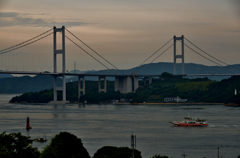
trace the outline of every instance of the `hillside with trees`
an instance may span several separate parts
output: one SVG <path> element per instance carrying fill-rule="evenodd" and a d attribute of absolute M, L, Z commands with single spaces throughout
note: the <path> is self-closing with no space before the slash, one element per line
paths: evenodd
<path fill-rule="evenodd" d="M 53 86 L 53 77 L 51 76 L 36 76 L 32 77 L 28 76 L 23 76 L 21 77 L 16 77 L 4 78 L 0 78 L 0 93 L 4 94 L 8 93 L 13 93 L 13 94 L 29 92 L 37 92 L 46 89 L 51 89 Z M 59 85 L 61 81 L 59 79 L 58 81 L 58 85 Z"/>
<path fill-rule="evenodd" d="M 0 74 L 0 93 L 4 94 L 9 93 L 18 94 L 16 93 L 36 92 L 47 89 L 53 88 L 53 76 L 37 76 L 29 77 L 31 76 L 14 77 L 8 74 Z M 240 74 L 240 64 L 230 65 L 222 67 L 218 66 L 209 66 L 197 64 L 189 63 L 185 63 L 185 73 L 188 74 Z M 173 74 L 173 63 L 163 62 L 155 63 L 146 64 L 136 67 L 129 69 L 124 70 L 120 70 L 122 74 L 132 74 L 132 72 L 136 72 L 137 74 L 146 75 L 160 75 L 165 72 Z M 107 70 L 101 70 L 97 71 L 93 70 L 85 71 L 74 70 L 70 71 L 71 73 L 88 74 L 110 74 L 114 73 L 117 74 L 121 73 L 117 70 L 112 69 L 111 71 Z M 229 76 L 210 76 L 209 79 L 218 81 L 229 78 Z M 90 76 L 86 76 L 86 80 L 91 81 L 97 81 L 99 77 Z M 73 82 L 78 80 L 78 77 L 72 77 L 68 76 L 66 80 L 69 82 Z M 177 74 L 181 74 L 181 64 L 177 64 Z M 114 81 L 114 77 L 106 77 L 110 81 Z M 59 81 L 60 84 L 60 78 Z"/>
<path fill-rule="evenodd" d="M 135 93 L 122 94 L 114 91 L 114 81 L 107 81 L 107 93 L 98 93 L 98 81 L 86 81 L 86 94 L 78 98 L 77 87 L 77 82 L 71 82 L 67 84 L 67 99 L 71 102 L 75 102 L 79 101 L 82 102 L 86 101 L 89 103 L 109 102 L 112 100 L 120 100 L 121 98 L 130 99 L 132 103 L 155 102 L 163 102 L 165 97 L 174 97 L 178 96 L 184 99 L 188 99 L 188 102 L 198 102 L 221 103 L 239 103 L 240 98 L 239 94 L 235 95 L 234 94 L 235 89 L 240 90 L 240 76 L 232 76 L 231 78 L 220 81 L 213 81 L 206 78 L 199 78 L 193 79 L 183 78 L 179 76 L 175 76 L 168 73 L 164 73 L 158 78 L 154 78 L 152 85 L 143 85 L 143 81 L 139 81 L 139 87 Z M 19 96 L 14 97 L 9 101 L 12 103 L 45 103 L 50 102 L 53 98 L 53 93 L 52 89 L 50 90 L 44 90 L 39 92 L 35 92 L 25 93 Z M 58 93 L 58 99 L 61 99 L 61 93 Z"/>

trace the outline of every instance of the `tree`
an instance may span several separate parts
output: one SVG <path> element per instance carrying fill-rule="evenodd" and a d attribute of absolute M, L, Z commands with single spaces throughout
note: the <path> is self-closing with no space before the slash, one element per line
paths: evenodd
<path fill-rule="evenodd" d="M 149 158 L 168 158 L 168 156 L 163 155 L 163 156 L 155 154 L 157 155 L 154 156 Z"/>
<path fill-rule="evenodd" d="M 101 148 L 97 150 L 98 151 L 94 154 L 93 158 L 131 158 L 132 156 L 132 149 L 131 149 L 127 147 L 117 147 L 109 146 L 105 146 Z M 142 158 L 141 153 L 141 152 L 135 149 L 134 152 L 134 157 L 137 158 Z"/>
<path fill-rule="evenodd" d="M 230 97 L 229 98 L 227 101 L 227 103 L 234 103 L 240 105 L 240 94 L 236 95 L 233 95 Z"/>
<path fill-rule="evenodd" d="M 34 141 L 29 138 L 31 137 L 23 136 L 19 131 L 18 133 L 14 133 L 6 134 L 6 132 L 4 132 L 0 134 L 0 157 L 3 158 L 39 158 L 40 153 L 37 149 L 37 148 L 32 147 L 32 143 Z"/>
<path fill-rule="evenodd" d="M 71 134 L 67 132 L 61 132 L 54 137 L 53 137 L 50 144 L 46 146 L 42 152 L 40 157 L 43 158 L 90 158 L 89 154 L 85 148 L 83 146 L 81 139 L 72 134 Z"/>

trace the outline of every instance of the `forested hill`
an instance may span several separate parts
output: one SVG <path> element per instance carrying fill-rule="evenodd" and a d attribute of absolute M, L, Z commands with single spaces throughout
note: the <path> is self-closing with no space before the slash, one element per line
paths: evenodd
<path fill-rule="evenodd" d="M 209 66 L 198 64 L 189 63 L 185 63 L 184 65 L 185 69 L 185 74 L 240 74 L 240 64 L 231 65 L 227 66 Z M 122 75 L 123 74 L 132 74 L 133 71 L 137 74 L 148 75 L 159 75 L 163 73 L 163 72 L 167 72 L 171 74 L 173 74 L 173 63 L 167 62 L 160 62 L 158 63 L 154 63 L 146 64 L 129 69 L 124 70 L 120 70 Z M 83 73 L 96 74 L 112 74 L 114 71 L 115 75 L 121 73 L 117 70 L 110 70 L 112 71 L 106 70 L 102 70 L 96 71 L 92 70 L 90 71 L 86 71 Z M 229 76 L 208 76 L 209 79 L 213 80 L 220 81 L 223 79 L 229 78 Z M 177 64 L 177 74 L 182 74 L 182 69 L 181 71 L 182 66 L 181 64 Z M 97 80 L 97 78 L 89 77 L 85 78 L 88 80 Z M 74 77 L 69 80 L 76 81 L 77 77 Z"/>
<path fill-rule="evenodd" d="M 0 78 L 9 78 L 14 77 L 10 74 L 0 74 Z"/>
<path fill-rule="evenodd" d="M 107 81 L 107 93 L 98 93 L 98 81 L 86 81 L 86 95 L 81 96 L 80 100 L 81 102 L 86 101 L 92 103 L 104 102 L 108 102 L 114 99 L 120 100 L 121 98 L 130 99 L 134 102 L 140 103 L 145 102 L 163 102 L 164 97 L 174 97 L 178 96 L 184 99 L 188 99 L 188 102 L 200 102 L 223 103 L 227 103 L 232 102 L 240 104 L 240 95 L 234 95 L 235 88 L 239 93 L 240 87 L 240 76 L 232 76 L 231 78 L 220 81 L 213 81 L 206 78 L 202 78 L 192 79 L 182 78 L 178 76 L 174 76 L 168 73 L 163 73 L 160 78 L 154 79 L 152 85 L 143 85 L 143 82 L 140 82 L 139 88 L 136 93 L 121 94 L 120 92 L 114 92 L 114 81 Z M 20 96 L 15 97 L 9 102 L 16 103 L 22 102 L 35 103 L 47 103 L 53 99 L 53 95 L 52 90 L 45 90 L 40 92 L 30 93 L 26 93 Z M 74 101 L 78 101 L 77 94 L 77 82 L 67 83 L 67 100 L 74 102 Z M 57 96 L 61 99 L 61 93 Z"/>
<path fill-rule="evenodd" d="M 189 63 L 185 63 L 184 65 L 186 74 L 240 74 L 240 64 L 237 64 L 225 66 L 208 66 L 199 64 Z M 123 70 L 119 70 L 124 74 L 131 74 L 133 71 L 137 73 L 137 74 L 148 75 L 160 75 L 164 72 L 169 72 L 167 73 L 173 74 L 173 68 L 174 64 L 169 62 L 161 62 L 157 63 L 154 63 L 146 64 L 129 69 Z M 77 70 L 76 72 L 79 73 L 83 73 L 106 74 L 112 74 L 112 71 L 113 71 L 117 74 L 120 71 L 115 70 L 111 70 L 111 71 L 107 70 L 103 70 L 95 71 L 94 70 L 88 71 L 80 72 Z M 181 74 L 182 72 L 181 67 L 182 69 L 182 64 L 180 63 L 177 64 L 177 69 L 176 69 L 178 74 Z M 75 72 L 73 69 L 72 73 L 73 72 Z"/>
<path fill-rule="evenodd" d="M 0 81 L 0 93 L 20 93 L 31 92 L 35 92 L 46 89 L 51 89 L 53 86 L 53 77 L 51 76 L 37 76 L 33 77 L 27 76 L 22 76 L 24 77 L 19 77 L 1 78 Z"/>
<path fill-rule="evenodd" d="M 52 76 L 40 76 L 30 77 L 26 76 L 22 77 L 10 77 L 12 76 L 7 74 L 8 78 L 0 78 L 0 93 L 19 93 L 32 92 L 36 92 L 41 90 L 50 89 L 53 87 L 53 80 Z M 203 65 L 186 63 L 185 66 L 185 73 L 190 74 L 210 74 L 214 73 L 219 74 L 240 74 L 240 64 L 236 65 L 231 65 L 223 67 L 215 66 L 205 66 Z M 135 72 L 138 74 L 142 74 L 146 75 L 150 74 L 155 75 L 160 75 L 164 72 L 173 73 L 173 63 L 165 63 L 159 62 L 161 63 L 154 63 L 141 65 L 141 66 L 125 70 L 121 70 L 121 74 L 132 74 L 130 73 Z M 112 71 L 107 70 L 93 71 L 95 70 L 88 71 L 84 71 L 75 70 L 70 72 L 74 72 L 79 73 L 109 74 L 113 74 L 114 71 L 116 75 L 120 73 L 120 72 L 116 70 L 112 70 Z M 225 78 L 229 78 L 229 76 L 218 76 L 216 77 L 209 77 L 209 79 L 219 81 Z M 99 79 L 96 77 L 86 77 L 86 81 L 87 80 L 97 81 Z M 77 81 L 77 77 L 75 77 L 71 78 L 67 77 L 67 82 L 76 81 Z M 181 74 L 181 64 L 177 64 L 177 70 L 178 74 Z M 108 78 L 109 80 L 114 81 L 114 80 L 113 76 L 112 78 Z"/>

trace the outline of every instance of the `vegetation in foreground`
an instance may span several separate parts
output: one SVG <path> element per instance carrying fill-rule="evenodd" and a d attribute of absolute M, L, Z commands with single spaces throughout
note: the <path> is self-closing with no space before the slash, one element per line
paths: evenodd
<path fill-rule="evenodd" d="M 105 146 L 101 148 L 97 150 L 98 151 L 94 154 L 93 158 L 131 158 L 132 156 L 132 149 L 131 149 L 127 147 L 117 147 L 109 146 Z M 142 158 L 141 153 L 141 152 L 135 149 L 134 152 L 134 157 L 137 158 Z"/>
<path fill-rule="evenodd" d="M 98 81 L 86 81 L 86 94 L 78 98 L 77 86 L 77 82 L 72 82 L 67 84 L 67 100 L 74 102 L 78 101 L 82 102 L 86 101 L 89 103 L 109 102 L 112 100 L 120 100 L 121 98 L 130 99 L 132 103 L 153 102 L 163 102 L 165 97 L 174 97 L 178 96 L 184 99 L 188 99 L 188 102 L 198 102 L 221 103 L 231 103 L 240 104 L 240 94 L 234 95 L 235 89 L 240 90 L 240 76 L 232 76 L 231 78 L 220 81 L 213 81 L 206 78 L 201 78 L 193 79 L 183 78 L 179 76 L 175 76 L 165 72 L 157 79 L 153 79 L 153 83 L 150 85 L 144 85 L 141 81 L 138 90 L 134 93 L 123 94 L 114 91 L 114 81 L 107 81 L 107 93 L 98 93 Z M 25 93 L 19 96 L 14 97 L 9 101 L 12 103 L 47 103 L 53 100 L 53 90 L 44 90 L 39 92 L 35 92 Z M 58 99 L 61 100 L 61 93 L 58 93 Z"/>
<path fill-rule="evenodd" d="M 81 139 L 74 135 L 70 133 L 66 132 L 61 132 L 53 137 L 50 141 L 50 143 L 46 146 L 42 152 L 39 152 L 37 148 L 32 147 L 33 140 L 28 137 L 21 134 L 20 132 L 16 133 L 12 133 L 6 134 L 6 132 L 2 132 L 4 133 L 0 133 L 0 158 L 90 158 L 89 153 L 83 145 Z M 92 158 L 132 158 L 132 149 L 127 147 L 123 147 L 103 146 L 102 148 L 98 149 L 95 153 Z M 135 149 L 134 154 L 135 158 L 142 158 L 141 152 Z M 157 154 L 149 158 L 170 158 L 167 156 Z M 240 155 L 237 157 L 240 158 Z"/>
<path fill-rule="evenodd" d="M 53 138 L 52 139 L 50 144 L 45 147 L 41 154 L 40 158 L 90 158 L 89 154 L 85 148 L 84 147 L 80 138 L 78 138 L 74 135 L 67 132 L 61 132 L 58 134 Z"/>
<path fill-rule="evenodd" d="M 37 148 L 32 147 L 32 142 L 34 141 L 29 138 L 31 137 L 24 136 L 20 133 L 14 133 L 6 134 L 6 132 L 4 132 L 0 134 L 0 157 L 3 158 L 39 158 L 40 154 L 40 153 Z"/>
<path fill-rule="evenodd" d="M 66 132 L 61 132 L 53 137 L 48 145 L 44 149 L 40 154 L 37 148 L 33 148 L 32 145 L 33 140 L 30 139 L 30 137 L 23 136 L 21 133 L 14 133 L 6 134 L 6 132 L 0 133 L 0 157 L 3 158 L 90 158 L 89 154 L 83 145 L 81 139 L 70 133 Z M 122 147 L 104 146 L 96 151 L 96 152 L 92 158 L 132 158 L 132 149 L 126 147 Z M 141 152 L 135 149 L 134 152 L 135 158 L 142 158 Z M 156 155 L 150 158 L 169 158 L 166 156 Z"/>

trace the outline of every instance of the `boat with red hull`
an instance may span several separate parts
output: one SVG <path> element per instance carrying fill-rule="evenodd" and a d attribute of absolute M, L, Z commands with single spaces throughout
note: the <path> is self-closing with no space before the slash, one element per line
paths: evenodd
<path fill-rule="evenodd" d="M 208 126 L 208 122 L 204 119 L 198 119 L 200 118 L 196 119 L 192 119 L 192 117 L 183 117 L 186 119 L 183 121 L 178 121 L 168 122 L 177 126 L 196 126 L 194 127 L 201 126 Z"/>

